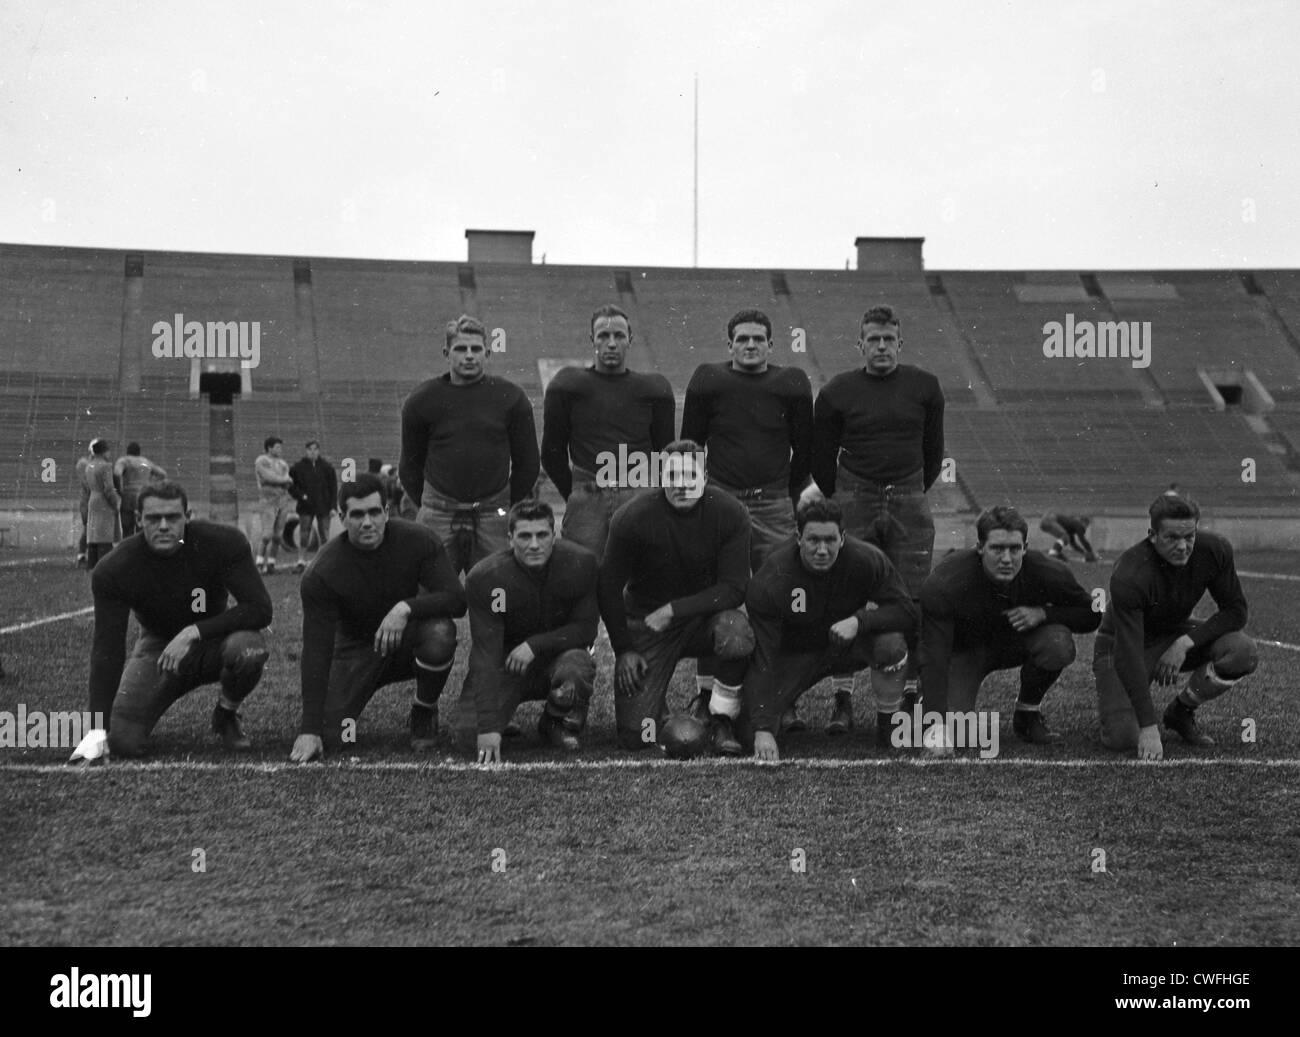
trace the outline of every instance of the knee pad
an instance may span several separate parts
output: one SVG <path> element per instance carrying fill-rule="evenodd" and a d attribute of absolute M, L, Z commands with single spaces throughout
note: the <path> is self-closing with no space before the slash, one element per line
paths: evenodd
<path fill-rule="evenodd" d="M 1053 630 L 1042 638 L 1031 655 L 1034 665 L 1045 671 L 1060 671 L 1070 665 L 1076 658 L 1076 649 L 1073 637 L 1068 629 L 1060 627 Z"/>
<path fill-rule="evenodd" d="M 415 658 L 427 667 L 438 668 L 450 663 L 454 657 L 456 645 L 456 630 L 454 622 L 444 617 L 423 622 L 415 650 Z"/>
<path fill-rule="evenodd" d="M 721 659 L 743 659 L 752 654 L 755 643 L 754 635 L 746 616 L 741 612 L 735 609 L 722 611 L 713 618 L 710 625 L 714 654 Z"/>
<path fill-rule="evenodd" d="M 579 684 L 592 685 L 594 681 L 596 670 L 594 658 L 587 650 L 573 649 L 563 653 L 558 657 L 554 671 L 555 681 L 571 680 Z"/>
<path fill-rule="evenodd" d="M 226 637 L 222 649 L 222 667 L 242 674 L 261 670 L 268 658 L 269 652 L 260 633 L 253 631 L 238 631 Z"/>
<path fill-rule="evenodd" d="M 872 648 L 872 668 L 891 671 L 900 669 L 907 664 L 909 653 L 906 639 L 903 634 L 896 632 L 887 632 L 876 636 Z"/>
<path fill-rule="evenodd" d="M 1218 653 L 1221 657 L 1213 663 L 1213 671 L 1225 681 L 1234 681 L 1254 672 L 1258 665 L 1257 645 L 1253 639 L 1239 632 L 1235 632 L 1224 636 L 1221 640 L 1226 642 L 1226 651 Z"/>

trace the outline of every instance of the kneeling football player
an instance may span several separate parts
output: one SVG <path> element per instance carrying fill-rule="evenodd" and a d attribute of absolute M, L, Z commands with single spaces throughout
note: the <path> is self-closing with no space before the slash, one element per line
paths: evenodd
<path fill-rule="evenodd" d="M 755 637 L 755 652 L 743 683 L 742 731 L 753 731 L 754 757 L 771 762 L 780 758 L 775 734 L 781 717 L 809 689 L 827 677 L 848 676 L 869 667 L 878 707 L 877 744 L 888 747 L 893 713 L 900 707 L 906 677 L 907 639 L 915 634 L 918 617 L 916 606 L 896 569 L 880 549 L 844 534 L 842 509 L 834 500 L 815 498 L 801 504 L 796 513 L 797 539 L 775 549 L 751 580 L 745 602 Z"/>
<path fill-rule="evenodd" d="M 1028 524 L 1013 506 L 999 506 L 985 510 L 976 521 L 977 547 L 949 554 L 922 584 L 921 674 L 923 698 L 928 711 L 945 716 L 973 711 L 981 683 L 990 672 L 1019 666 L 1020 689 L 1013 717 L 1013 730 L 1023 741 L 1043 745 L 1061 740 L 1042 719 L 1041 703 L 1064 669 L 1076 658 L 1074 635 L 1095 631 L 1101 619 L 1088 592 L 1077 582 L 1066 565 L 1039 552 L 1027 550 Z M 952 747 L 936 736 L 932 748 L 945 756 Z"/>
<path fill-rule="evenodd" d="M 98 564 L 91 575 L 95 615 L 89 680 L 90 710 L 108 717 L 108 746 L 113 755 L 141 756 L 148 736 L 160 717 L 178 698 L 201 685 L 220 681 L 221 691 L 211 724 L 227 749 L 249 748 L 236 709 L 259 682 L 268 653 L 260 632 L 272 621 L 272 603 L 254 564 L 248 542 L 238 530 L 212 522 L 187 519 L 188 503 L 184 490 L 173 481 L 144 487 L 137 498 L 137 521 L 143 535 L 127 538 Z M 125 639 L 130 612 L 134 611 L 142 630 L 129 659 L 125 658 Z M 237 604 L 227 608 L 229 594 Z"/>
<path fill-rule="evenodd" d="M 343 484 L 338 498 L 346 532 L 325 544 L 299 585 L 303 612 L 301 675 L 303 709 L 300 733 L 290 754 L 294 762 L 307 762 L 323 753 L 323 736 L 350 739 L 361 711 L 380 686 L 415 678 L 415 694 L 409 721 L 413 749 L 433 749 L 437 734 L 437 700 L 448 679 L 457 641 L 453 618 L 465 615 L 465 594 L 439 537 L 424 525 L 387 515 L 384 484 L 378 477 L 367 473 Z"/>
<path fill-rule="evenodd" d="M 1214 741 L 1199 730 L 1195 717 L 1196 707 L 1226 692 L 1257 668 L 1257 644 L 1243 632 L 1249 609 L 1236 572 L 1231 544 L 1223 536 L 1198 530 L 1199 508 L 1190 500 L 1168 491 L 1151 504 L 1148 538 L 1121 554 L 1111 575 L 1109 600 L 1098 635 L 1094 659 L 1102 742 L 1108 749 L 1137 750 L 1138 759 L 1160 760 L 1164 752 L 1149 684 L 1174 685 L 1182 672 L 1193 671 L 1185 689 L 1172 700 L 1163 715 L 1163 725 L 1194 747 L 1210 747 Z M 1190 614 L 1208 589 L 1219 610 L 1203 622 L 1192 621 Z"/>
<path fill-rule="evenodd" d="M 555 538 L 555 515 L 547 503 L 527 499 L 513 506 L 507 516 L 509 547 L 480 561 L 470 570 L 466 583 L 471 639 L 467 686 L 477 709 L 477 758 L 480 763 L 500 763 L 501 734 L 522 700 L 546 700 L 538 731 L 552 747 L 574 752 L 580 747 L 578 736 L 584 728 L 596 670 L 590 648 L 595 639 L 599 620 L 596 555 L 582 546 Z"/>
<path fill-rule="evenodd" d="M 707 487 L 704 452 L 693 440 L 676 440 L 662 454 L 662 491 L 637 497 L 614 512 L 599 577 L 599 605 L 615 655 L 615 706 L 618 741 L 626 749 L 642 749 L 654 744 L 666 714 L 666 692 L 677 663 L 684 658 L 700 659 L 714 677 L 710 703 L 714 751 L 735 756 L 742 751 L 732 724 L 740 709 L 740 687 L 753 645 L 753 632 L 741 610 L 749 576 L 750 520 L 745 507 L 731 495 Z"/>

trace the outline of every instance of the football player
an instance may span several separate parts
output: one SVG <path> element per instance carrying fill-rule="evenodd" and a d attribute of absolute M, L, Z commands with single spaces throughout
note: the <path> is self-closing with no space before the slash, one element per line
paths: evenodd
<path fill-rule="evenodd" d="M 658 373 L 638 373 L 626 367 L 633 336 L 628 315 L 617 306 L 604 305 L 592 313 L 590 335 L 595 357 L 591 367 L 565 367 L 548 384 L 544 398 L 542 465 L 566 503 L 561 530 L 563 538 L 588 548 L 602 559 L 613 513 L 624 504 L 648 490 L 597 477 L 606 466 L 604 459 L 641 456 L 649 463 L 673 439 L 676 410 L 675 398 L 668 380 Z"/>
<path fill-rule="evenodd" d="M 117 459 L 114 466 L 114 474 L 119 483 L 121 496 L 120 511 L 122 535 L 125 539 L 136 532 L 135 517 L 139 492 L 147 483 L 164 481 L 168 478 L 165 469 L 142 456 L 139 443 L 132 441 L 127 446 L 125 454 Z"/>
<path fill-rule="evenodd" d="M 934 526 L 926 494 L 941 473 L 944 448 L 944 396 L 935 375 L 899 361 L 902 345 L 901 321 L 890 306 L 877 306 L 866 311 L 861 318 L 857 348 L 866 362 L 862 368 L 835 376 L 822 389 L 815 400 L 812 475 L 822 494 L 837 497 L 844 512 L 846 532 L 881 547 L 898 570 L 914 599 L 918 599 L 932 562 Z M 916 702 L 919 659 L 915 642 L 911 642 L 905 704 L 909 711 Z M 836 681 L 837 712 L 851 707 L 852 677 Z"/>
<path fill-rule="evenodd" d="M 741 310 L 726 323 L 729 361 L 699 365 L 688 384 L 683 412 L 682 438 L 691 439 L 706 447 L 709 485 L 735 496 L 747 509 L 751 523 L 750 566 L 755 573 L 774 549 L 795 536 L 794 504 L 809 481 L 812 434 L 812 393 L 808 377 L 800 368 L 771 365 L 772 328 L 770 319 L 760 310 Z M 689 711 L 702 720 L 708 717 L 708 700 L 713 681 L 711 673 L 697 673 L 697 696 Z M 851 716 L 834 718 L 828 732 L 843 733 L 851 723 Z M 783 727 L 793 730 L 803 727 L 792 708 Z"/>
<path fill-rule="evenodd" d="M 1163 747 L 1150 688 L 1151 681 L 1167 686 L 1177 684 L 1180 672 L 1193 672 L 1186 686 L 1169 704 L 1163 715 L 1163 725 L 1194 747 L 1209 747 L 1214 740 L 1200 731 L 1194 714 L 1198 706 L 1223 694 L 1257 668 L 1256 643 L 1243 632 L 1249 608 L 1236 572 L 1231 544 L 1222 536 L 1199 530 L 1199 507 L 1188 498 L 1166 492 L 1151 504 L 1148 536 L 1117 559 L 1110 581 L 1110 595 L 1093 653 L 1102 743 L 1113 750 L 1137 750 L 1138 759 L 1162 760 Z M 1192 611 L 1208 589 L 1219 610 L 1201 623 L 1191 620 Z"/>
<path fill-rule="evenodd" d="M 1091 518 L 1084 516 L 1077 516 L 1057 511 L 1047 511 L 1040 521 L 1040 529 L 1054 538 L 1054 544 L 1047 553 L 1049 557 L 1066 562 L 1065 549 L 1070 547 L 1084 555 L 1086 562 L 1095 563 L 1100 561 L 1086 535 L 1087 530 L 1091 524 Z"/>
<path fill-rule="evenodd" d="M 477 757 L 480 763 L 499 763 L 502 732 L 522 700 L 546 700 L 538 731 L 551 746 L 567 751 L 579 750 L 596 672 L 590 649 L 598 629 L 597 566 L 594 554 L 579 545 L 556 539 L 554 514 L 549 504 L 531 499 L 513 506 L 508 517 L 510 547 L 481 561 L 470 572 L 466 582 L 472 647 L 466 681 L 478 710 Z"/>
<path fill-rule="evenodd" d="M 661 491 L 635 498 L 614 513 L 599 578 L 599 606 L 615 655 L 615 708 L 618 739 L 623 748 L 638 749 L 654 745 L 665 716 L 667 687 L 680 658 L 703 658 L 714 676 L 710 702 L 715 751 L 736 756 L 742 751 L 732 723 L 740 711 L 740 688 L 754 636 L 741 607 L 749 575 L 750 520 L 744 507 L 730 495 L 707 487 L 704 452 L 695 441 L 679 440 L 666 445 L 662 461 Z"/>
<path fill-rule="evenodd" d="M 398 470 L 402 487 L 413 502 L 419 502 L 418 521 L 432 529 L 442 542 L 457 573 L 467 573 L 478 561 L 507 547 L 507 508 L 531 495 L 540 471 L 533 407 L 521 388 L 509 380 L 486 373 L 487 347 L 485 327 L 473 317 L 464 315 L 447 324 L 444 351 L 449 371 L 422 384 L 413 391 L 402 407 L 402 443 Z"/>
<path fill-rule="evenodd" d="M 327 542 L 302 578 L 303 638 L 301 657 L 302 723 L 290 759 L 305 763 L 323 753 L 323 737 L 345 738 L 373 694 L 383 685 L 415 678 L 415 692 L 408 722 L 413 749 L 432 750 L 438 733 L 437 702 L 449 676 L 456 645 L 455 618 L 466 612 L 464 589 L 440 540 L 427 526 L 388 516 L 383 482 L 367 472 L 341 486 L 338 502 L 346 533 Z"/>
<path fill-rule="evenodd" d="M 222 691 L 212 716 L 212 727 L 227 749 L 249 748 L 236 710 L 260 679 L 268 653 L 261 631 L 272 621 L 272 605 L 243 535 L 238 530 L 213 522 L 187 519 L 188 501 L 184 490 L 173 481 L 143 486 L 137 498 L 137 520 L 143 535 L 127 539 L 96 566 L 91 578 L 95 615 L 89 679 L 90 711 L 109 717 L 108 744 L 112 753 L 123 756 L 142 755 L 149 732 L 172 703 L 196 687 L 219 680 Z M 142 630 L 129 659 L 125 655 L 127 624 L 133 610 Z M 228 607 L 228 595 L 234 595 L 236 605 Z"/>
<path fill-rule="evenodd" d="M 109 443 L 102 438 L 92 441 L 90 460 L 82 475 L 87 491 L 87 568 L 93 571 L 99 559 L 107 556 L 118 536 L 120 498 L 113 477 L 113 467 L 107 455 Z"/>
<path fill-rule="evenodd" d="M 828 676 L 850 674 L 869 667 L 877 701 L 889 706 L 878 715 L 877 745 L 889 746 L 893 713 L 901 701 L 908 652 L 906 639 L 914 634 L 919 612 L 899 574 L 881 550 L 845 534 L 842 510 L 834 500 L 818 498 L 801 503 L 796 515 L 798 538 L 777 548 L 753 577 L 746 596 L 746 606 L 755 639 L 754 657 L 744 678 L 742 732 L 753 732 L 754 757 L 769 762 L 780 758 L 776 738 L 779 718 L 804 692 Z"/>
<path fill-rule="evenodd" d="M 1095 631 L 1101 619 L 1090 595 L 1063 564 L 1027 548 L 1028 524 L 1013 506 L 999 506 L 985 510 L 976 521 L 977 547 L 948 554 L 922 584 L 921 684 L 926 710 L 943 715 L 973 711 L 981 683 L 990 672 L 1019 666 L 1020 689 L 1013 717 L 1013 731 L 1024 741 L 1041 745 L 1061 740 L 1043 721 L 1041 707 L 1044 697 L 1076 655 L 1074 636 Z M 952 747 L 936 736 L 932 748 L 946 756 Z"/>

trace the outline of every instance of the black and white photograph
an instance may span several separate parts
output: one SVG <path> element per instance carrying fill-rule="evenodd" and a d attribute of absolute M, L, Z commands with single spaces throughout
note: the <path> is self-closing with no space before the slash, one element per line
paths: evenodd
<path fill-rule="evenodd" d="M 236 0 L 230 4 L 0 0 L 0 942 L 33 978 L 0 986 L 35 1007 L 109 1009 L 73 1019 L 190 1019 L 177 1006 L 235 966 L 220 948 L 825 947 L 869 949 L 866 969 L 921 974 L 973 971 L 947 948 L 1051 948 L 997 962 L 1000 1003 L 1102 1014 L 1249 1010 L 1283 996 L 1250 955 L 1300 945 L 1300 139 L 1299 6 L 1266 0 L 803 2 Z M 172 946 L 214 954 L 180 970 Z M 269 993 L 269 958 L 246 981 Z M 902 946 L 936 958 L 884 958 Z M 834 972 L 807 976 L 832 995 Z"/>

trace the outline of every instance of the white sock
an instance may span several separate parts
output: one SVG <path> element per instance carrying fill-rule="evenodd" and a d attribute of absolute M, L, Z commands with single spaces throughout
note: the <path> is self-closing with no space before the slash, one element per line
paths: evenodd
<path fill-rule="evenodd" d="M 710 702 L 710 712 L 714 715 L 724 716 L 734 719 L 738 716 L 741 710 L 741 702 L 739 696 L 740 686 L 726 686 L 714 680 Z"/>

